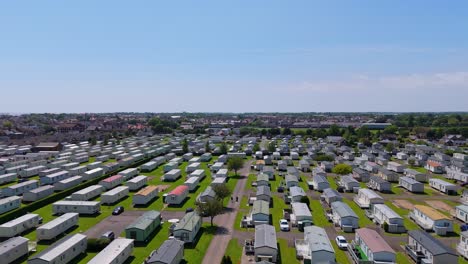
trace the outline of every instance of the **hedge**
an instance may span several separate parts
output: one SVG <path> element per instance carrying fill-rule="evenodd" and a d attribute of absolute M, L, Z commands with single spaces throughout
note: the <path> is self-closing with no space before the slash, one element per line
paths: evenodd
<path fill-rule="evenodd" d="M 147 158 L 129 166 L 117 169 L 107 173 L 102 176 L 85 182 L 66 190 L 59 192 L 53 194 L 40 200 L 36 201 L 24 206 L 8 212 L 0 216 L 0 224 L 10 221 L 21 216 L 25 214 L 36 210 L 40 208 L 48 205 L 62 199 L 70 195 L 75 192 L 90 186 L 98 183 L 103 179 L 116 174 L 119 172 L 129 168 L 137 167 L 153 159 L 154 158 Z"/>

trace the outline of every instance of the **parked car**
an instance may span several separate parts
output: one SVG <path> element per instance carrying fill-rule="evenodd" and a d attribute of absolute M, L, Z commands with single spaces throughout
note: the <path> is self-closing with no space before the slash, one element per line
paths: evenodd
<path fill-rule="evenodd" d="M 110 231 L 108 231 L 106 232 L 101 235 L 101 239 L 108 239 L 109 241 L 113 241 L 115 239 L 115 235 L 114 232 Z"/>
<path fill-rule="evenodd" d="M 282 193 L 284 192 L 284 187 L 280 186 L 277 188 L 277 192 Z"/>
<path fill-rule="evenodd" d="M 348 244 L 345 237 L 341 236 L 337 236 L 335 240 L 337 245 L 340 249 L 347 249 L 348 245 Z"/>
<path fill-rule="evenodd" d="M 124 212 L 124 208 L 123 206 L 119 206 L 117 207 L 113 210 L 112 215 L 119 215 Z"/>
<path fill-rule="evenodd" d="M 281 219 L 279 222 L 280 226 L 280 230 L 283 231 L 289 231 L 290 229 L 288 221 L 285 219 Z"/>

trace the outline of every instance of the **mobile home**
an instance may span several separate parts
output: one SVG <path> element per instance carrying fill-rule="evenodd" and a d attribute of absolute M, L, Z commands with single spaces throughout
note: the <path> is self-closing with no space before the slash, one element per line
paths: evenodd
<path fill-rule="evenodd" d="M 163 243 L 157 250 L 153 251 L 146 263 L 147 264 L 177 264 L 181 263 L 184 256 L 184 242 L 177 239 L 167 239 Z"/>
<path fill-rule="evenodd" d="M 420 182 L 427 182 L 428 180 L 428 175 L 424 173 L 422 173 L 412 169 L 408 169 L 408 168 L 404 170 L 404 172 L 405 176 L 412 178 L 417 181 Z"/>
<path fill-rule="evenodd" d="M 200 179 L 197 177 L 191 177 L 187 179 L 184 183 L 184 185 L 188 186 L 189 187 L 189 191 L 191 192 L 195 191 L 198 186 Z"/>
<path fill-rule="evenodd" d="M 28 260 L 28 264 L 65 264 L 70 263 L 74 259 L 81 254 L 86 252 L 87 244 L 87 236 L 82 234 L 73 234 L 75 235 L 70 235 L 63 238 L 53 244 L 46 249 L 35 255 Z"/>
<path fill-rule="evenodd" d="M 148 203 L 157 197 L 159 192 L 159 188 L 156 186 L 151 185 L 142 189 L 133 195 L 132 200 L 133 204 L 136 205 L 144 205 Z"/>
<path fill-rule="evenodd" d="M 134 244 L 134 239 L 119 238 L 114 239 L 109 245 L 102 250 L 93 258 L 87 264 L 121 264 L 126 262 L 128 258 L 132 255 Z"/>
<path fill-rule="evenodd" d="M 134 178 L 127 181 L 126 184 L 129 188 L 130 191 L 134 191 L 138 190 L 146 185 L 148 181 L 148 177 L 143 175 L 141 175 L 134 177 Z"/>
<path fill-rule="evenodd" d="M 109 190 L 123 183 L 123 176 L 119 175 L 115 175 L 110 177 L 109 177 L 100 181 L 99 184 L 99 185 L 103 186 L 106 190 Z"/>
<path fill-rule="evenodd" d="M 174 229 L 173 233 L 174 237 L 186 243 L 191 243 L 196 240 L 195 239 L 200 229 L 202 224 L 202 220 L 200 216 L 195 212 L 189 212 L 181 219 Z"/>
<path fill-rule="evenodd" d="M 201 169 L 197 169 L 199 170 L 196 170 L 188 175 L 186 176 L 189 177 L 197 177 L 201 180 L 200 181 L 205 178 L 205 170 Z"/>
<path fill-rule="evenodd" d="M 36 233 L 37 240 L 50 240 L 55 238 L 69 229 L 77 225 L 78 225 L 79 213 L 66 213 L 41 226 L 37 228 Z"/>
<path fill-rule="evenodd" d="M 336 202 L 331 203 L 332 215 L 332 220 L 335 225 L 336 226 L 341 227 L 341 229 L 345 232 L 353 232 L 355 228 L 356 229 L 359 228 L 359 222 L 358 224 L 359 219 L 355 212 L 345 203 L 340 201 L 336 201 Z"/>
<path fill-rule="evenodd" d="M 78 185 L 82 183 L 83 182 L 83 178 L 80 176 L 74 176 L 60 181 L 54 184 L 55 190 L 56 191 L 61 191 L 66 190 L 73 187 Z"/>
<path fill-rule="evenodd" d="M 103 187 L 100 185 L 93 185 L 83 189 L 76 192 L 71 195 L 71 199 L 75 201 L 87 201 L 92 199 L 98 196 L 103 192 L 104 192 L 104 187 Z"/>
<path fill-rule="evenodd" d="M 321 200 L 322 199 L 329 205 L 334 202 L 337 201 L 342 201 L 342 197 L 340 193 L 334 189 L 328 188 L 324 190 L 321 196 Z"/>
<path fill-rule="evenodd" d="M 128 226 L 125 229 L 126 238 L 132 239 L 138 242 L 142 242 L 146 241 L 155 230 L 160 226 L 161 222 L 161 215 L 159 211 L 147 211 L 141 216 Z"/>
<path fill-rule="evenodd" d="M 113 204 L 128 196 L 129 192 L 129 187 L 127 186 L 119 186 L 106 192 L 101 195 L 101 202 L 104 204 Z"/>
<path fill-rule="evenodd" d="M 391 171 L 393 171 L 399 173 L 403 173 L 405 168 L 405 166 L 399 163 L 391 161 L 387 163 L 387 169 Z"/>
<path fill-rule="evenodd" d="M 42 165 L 38 165 L 40 166 L 36 166 L 28 168 L 27 168 L 19 172 L 19 176 L 23 178 L 28 178 L 39 174 L 39 172 L 47 169 L 48 168 Z"/>
<path fill-rule="evenodd" d="M 385 204 L 375 204 L 372 209 L 372 214 L 374 222 L 378 223 L 381 227 L 387 228 L 386 232 L 393 233 L 402 233 L 406 232 L 406 227 L 405 229 L 403 218 L 399 215 L 393 210 Z"/>
<path fill-rule="evenodd" d="M 408 232 L 408 243 L 405 247 L 406 253 L 417 263 L 445 264 L 452 263 L 458 263 L 458 256 L 454 250 L 444 244 L 439 240 L 426 232 L 421 230 L 412 230 Z M 463 234 L 461 237 L 463 238 Z"/>
<path fill-rule="evenodd" d="M 10 173 L 6 174 L 0 175 L 0 185 L 6 184 L 7 183 L 14 182 L 16 181 L 18 177 L 17 173 Z"/>
<path fill-rule="evenodd" d="M 36 227 L 39 225 L 39 221 L 40 217 L 38 214 L 26 214 L 24 215 L 19 217 L 12 220 L 1 225 L 0 226 L 0 237 L 5 238 L 10 238 L 18 235 L 28 230 Z"/>
<path fill-rule="evenodd" d="M 341 176 L 340 180 L 339 181 L 339 185 L 343 187 L 347 192 L 353 192 L 355 188 L 359 188 L 360 186 L 359 182 L 356 180 L 351 176 Z"/>
<path fill-rule="evenodd" d="M 137 175 L 138 175 L 138 169 L 136 168 L 129 168 L 127 169 L 120 172 L 119 171 L 119 175 L 122 175 L 124 179 L 124 181 L 128 180 L 132 178 Z"/>
<path fill-rule="evenodd" d="M 55 187 L 51 185 L 45 185 L 29 191 L 23 194 L 23 201 L 26 202 L 33 202 L 44 198 L 54 193 Z"/>
<path fill-rule="evenodd" d="M 453 232 L 453 223 L 451 219 L 431 207 L 422 205 L 415 205 L 413 210 L 409 216 L 415 223 L 425 230 L 433 231 L 437 234 L 442 236 L 447 234 Z"/>
<path fill-rule="evenodd" d="M 361 250 L 361 258 L 359 258 L 355 255 L 354 251 L 350 251 L 353 259 L 357 260 L 361 259 L 365 257 L 373 263 L 396 263 L 396 254 L 394 250 L 388 244 L 375 230 L 367 228 L 362 228 L 356 230 L 355 238 L 352 244 L 354 247 L 358 246 Z M 363 253 L 366 256 L 362 256 Z"/>
<path fill-rule="evenodd" d="M 372 190 L 363 188 L 364 189 L 359 189 L 358 194 L 354 197 L 354 201 L 362 208 L 369 208 L 372 206 L 370 205 L 378 204 L 382 204 L 384 203 L 384 199 L 379 195 L 373 191 Z"/>
<path fill-rule="evenodd" d="M 12 196 L 19 196 L 31 190 L 35 189 L 39 187 L 38 181 L 36 180 L 30 180 L 28 181 L 9 186 L 2 189 L 2 195 L 7 197 Z"/>
<path fill-rule="evenodd" d="M 416 193 L 424 193 L 424 184 L 412 178 L 405 176 L 399 178 L 399 186 L 400 186 L 411 192 Z"/>
<path fill-rule="evenodd" d="M 166 196 L 165 202 L 170 205 L 178 205 L 182 203 L 187 197 L 189 192 L 189 188 L 185 185 L 182 185 L 178 186 L 173 190 Z"/>
<path fill-rule="evenodd" d="M 28 254 L 29 252 L 28 245 L 29 239 L 22 237 L 18 236 L 20 237 L 14 237 L 7 240 L 1 243 L 0 244 L 0 259 L 3 261 L 1 262 L 7 264 L 9 263 L 13 263 L 20 258 Z"/>
<path fill-rule="evenodd" d="M 313 177 L 312 184 L 313 188 L 314 186 L 314 190 L 321 192 L 326 189 L 330 187 L 330 185 L 326 177 L 327 176 L 319 175 L 314 175 Z"/>
<path fill-rule="evenodd" d="M 228 176 L 228 170 L 223 168 L 221 169 L 219 169 L 214 176 L 214 177 L 218 178 L 222 177 L 220 178 L 224 178 Z"/>
<path fill-rule="evenodd" d="M 181 177 L 181 173 L 180 169 L 173 169 L 163 175 L 162 180 L 165 181 L 175 181 Z"/>
<path fill-rule="evenodd" d="M 95 168 L 85 172 L 81 175 L 84 179 L 84 180 L 88 180 L 100 177 L 104 175 L 104 169 L 102 168 Z"/>
<path fill-rule="evenodd" d="M 47 184 L 52 185 L 62 180 L 66 179 L 70 177 L 70 174 L 66 171 L 61 170 L 52 174 L 46 175 L 40 178 L 41 185 L 45 185 Z"/>
<path fill-rule="evenodd" d="M 21 197 L 17 196 L 10 196 L 0 200 L 0 214 L 13 210 L 20 207 L 21 203 Z"/>
<path fill-rule="evenodd" d="M 379 177 L 375 176 L 371 176 L 369 182 L 367 183 L 367 187 L 370 189 L 379 191 L 385 193 L 391 192 L 391 183 Z"/>
<path fill-rule="evenodd" d="M 186 168 L 185 171 L 188 173 L 190 173 L 198 169 L 200 169 L 201 165 L 200 163 L 191 163 L 193 164 L 189 164 Z"/>
<path fill-rule="evenodd" d="M 278 254 L 277 240 L 276 236 L 276 232 L 274 226 L 270 225 L 262 224 L 255 227 L 254 253 L 255 257 L 255 261 L 259 262 L 262 261 L 266 261 L 276 263 Z"/>
<path fill-rule="evenodd" d="M 96 201 L 68 201 L 62 200 L 64 201 L 58 201 L 52 204 L 52 208 L 53 212 L 54 215 L 58 214 L 62 214 L 72 212 L 74 212 L 85 215 L 92 215 L 100 213 L 100 202 Z"/>
<path fill-rule="evenodd" d="M 207 186 L 207 187 L 202 193 L 201 192 L 197 198 L 197 201 L 203 203 L 210 201 L 215 199 L 216 195 L 216 194 L 211 186 Z"/>
<path fill-rule="evenodd" d="M 429 184 L 432 188 L 437 190 L 443 193 L 450 195 L 455 195 L 457 194 L 458 186 L 456 185 L 437 178 L 433 178 L 429 179 Z"/>

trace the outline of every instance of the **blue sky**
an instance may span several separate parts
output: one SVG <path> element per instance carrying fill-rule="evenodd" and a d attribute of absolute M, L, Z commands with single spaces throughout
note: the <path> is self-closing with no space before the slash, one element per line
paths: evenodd
<path fill-rule="evenodd" d="M 468 111 L 468 2 L 462 1 L 234 1 L 41 1 L 1 1 L 0 6 L 0 77 L 1 97 L 0 112 L 114 112 L 118 111 L 159 112 L 233 112 L 256 111 L 262 112 L 365 111 Z"/>

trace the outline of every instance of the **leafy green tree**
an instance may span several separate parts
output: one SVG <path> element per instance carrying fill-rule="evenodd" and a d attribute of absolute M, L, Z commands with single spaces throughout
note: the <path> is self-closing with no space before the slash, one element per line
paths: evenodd
<path fill-rule="evenodd" d="M 204 202 L 206 203 L 198 202 L 196 204 L 196 210 L 199 215 L 206 216 L 210 217 L 210 221 L 212 227 L 213 225 L 213 221 L 216 216 L 222 214 L 223 212 L 223 205 L 221 201 L 222 200 L 215 199 Z"/>
<path fill-rule="evenodd" d="M 393 143 L 389 143 L 385 146 L 385 150 L 390 153 L 391 152 L 394 150 L 394 146 Z"/>
<path fill-rule="evenodd" d="M 227 154 L 228 150 L 227 144 L 224 142 L 223 142 L 220 147 L 220 153 L 223 154 Z"/>
<path fill-rule="evenodd" d="M 352 171 L 352 167 L 350 165 L 346 164 L 337 164 L 332 170 L 333 173 L 341 175 L 346 175 L 351 173 Z"/>
<path fill-rule="evenodd" d="M 189 151 L 188 142 L 186 138 L 184 138 L 182 142 L 182 148 L 184 153 L 188 153 Z"/>
<path fill-rule="evenodd" d="M 340 128 L 336 125 L 334 124 L 332 125 L 331 125 L 328 131 L 328 135 L 333 136 L 340 136 L 341 134 Z"/>
<path fill-rule="evenodd" d="M 205 146 L 205 152 L 210 152 L 211 148 L 210 150 L 210 146 L 209 141 L 206 141 Z"/>
<path fill-rule="evenodd" d="M 93 146 L 96 145 L 97 143 L 96 137 L 91 137 L 89 141 L 91 143 L 89 144 Z"/>
<path fill-rule="evenodd" d="M 218 184 L 213 187 L 213 191 L 215 192 L 216 196 L 216 198 L 220 200 L 224 203 L 224 199 L 230 196 L 231 196 L 232 192 L 228 187 L 226 184 Z"/>
<path fill-rule="evenodd" d="M 270 141 L 268 145 L 268 150 L 271 154 L 272 153 L 276 151 L 276 145 L 274 141 Z"/>
<path fill-rule="evenodd" d="M 252 151 L 255 153 L 255 152 L 260 151 L 260 147 L 258 143 L 256 143 L 253 147 Z"/>
<path fill-rule="evenodd" d="M 291 135 L 292 133 L 291 129 L 287 127 L 283 129 L 282 132 L 283 135 Z"/>
<path fill-rule="evenodd" d="M 3 126 L 4 128 L 9 130 L 12 129 L 13 125 L 14 124 L 10 121 L 8 120 L 4 120 L 6 121 L 3 121 Z"/>
<path fill-rule="evenodd" d="M 244 166 L 244 160 L 240 157 L 232 157 L 228 159 L 228 163 L 227 165 L 229 170 L 234 171 L 236 176 L 238 176 L 237 172 Z"/>

